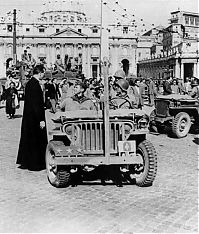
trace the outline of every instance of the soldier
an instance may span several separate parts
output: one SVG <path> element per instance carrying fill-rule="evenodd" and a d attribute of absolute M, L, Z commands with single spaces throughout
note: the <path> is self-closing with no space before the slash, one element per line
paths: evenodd
<path fill-rule="evenodd" d="M 195 79 L 192 84 L 193 89 L 192 90 L 190 94 L 190 96 L 194 98 L 199 99 L 199 84 L 198 79 Z"/>
<path fill-rule="evenodd" d="M 63 111 L 81 110 L 95 110 L 96 108 L 95 104 L 92 100 L 85 96 L 85 92 L 87 88 L 87 87 L 83 82 L 79 81 L 77 81 L 75 85 L 74 90 L 75 95 L 71 97 L 66 98 L 60 105 L 60 109 Z"/>
<path fill-rule="evenodd" d="M 110 109 L 130 109 L 135 105 L 136 101 L 134 96 L 129 94 L 128 95 L 129 83 L 127 80 L 123 79 L 120 79 L 116 82 L 115 83 L 116 97 L 111 99 L 110 102 Z"/>

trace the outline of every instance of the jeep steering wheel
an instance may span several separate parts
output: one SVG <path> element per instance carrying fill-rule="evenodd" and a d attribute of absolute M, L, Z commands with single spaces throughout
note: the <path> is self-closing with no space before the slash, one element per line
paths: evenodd
<path fill-rule="evenodd" d="M 120 97 L 117 97 L 110 99 L 109 103 L 110 109 L 115 109 L 113 110 L 118 109 L 122 109 L 122 106 L 125 104 L 127 104 L 127 108 L 126 106 L 125 109 L 132 109 L 132 105 L 128 99 Z M 117 104 L 117 100 L 121 100 L 123 101 L 119 104 Z"/>

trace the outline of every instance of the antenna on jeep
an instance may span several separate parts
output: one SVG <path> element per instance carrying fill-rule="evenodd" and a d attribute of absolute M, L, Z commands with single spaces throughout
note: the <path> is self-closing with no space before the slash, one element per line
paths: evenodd
<path fill-rule="evenodd" d="M 104 8 L 103 0 L 101 0 L 101 21 L 100 40 L 100 58 L 102 70 L 102 74 L 104 81 L 104 107 L 103 111 L 104 121 L 104 133 L 105 131 L 104 149 L 105 153 L 106 163 L 109 164 L 110 152 L 110 143 L 109 120 L 109 89 L 108 78 L 110 62 L 109 61 L 109 40 L 107 28 L 108 26 L 108 17 L 107 13 Z"/>

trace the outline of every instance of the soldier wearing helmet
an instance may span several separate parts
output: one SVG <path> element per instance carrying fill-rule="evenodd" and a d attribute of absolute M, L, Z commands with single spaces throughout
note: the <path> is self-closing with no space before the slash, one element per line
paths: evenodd
<path fill-rule="evenodd" d="M 114 76 L 115 80 L 116 83 L 119 79 L 125 79 L 125 72 L 122 70 L 117 70 L 113 76 Z"/>
<path fill-rule="evenodd" d="M 190 92 L 190 96 L 194 98 L 199 99 L 199 84 L 198 79 L 196 79 L 191 83 L 193 84 L 191 84 L 193 88 L 192 89 L 191 94 Z"/>
<path fill-rule="evenodd" d="M 114 85 L 115 86 L 116 96 L 110 100 L 110 108 L 115 109 L 129 109 L 133 108 L 133 107 L 135 103 L 135 97 L 132 95 L 128 94 L 129 84 L 130 83 L 126 80 L 124 79 L 120 79 L 116 81 Z"/>

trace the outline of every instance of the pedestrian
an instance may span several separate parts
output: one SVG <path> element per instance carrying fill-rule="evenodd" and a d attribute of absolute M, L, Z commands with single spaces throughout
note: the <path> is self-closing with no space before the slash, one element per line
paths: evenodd
<path fill-rule="evenodd" d="M 173 80 L 171 87 L 172 91 L 176 94 L 180 94 L 180 90 L 179 85 L 178 85 L 176 80 Z"/>
<path fill-rule="evenodd" d="M 173 92 L 171 88 L 172 77 L 168 77 L 167 79 L 163 84 L 163 95 L 168 95 L 173 93 Z"/>
<path fill-rule="evenodd" d="M 0 80 L 0 106 L 1 108 L 1 104 L 4 99 L 4 88 Z"/>
<path fill-rule="evenodd" d="M 179 88 L 179 92 L 180 94 L 184 94 L 185 92 L 185 90 L 182 79 L 178 78 L 180 79 L 177 78 L 177 84 Z"/>
<path fill-rule="evenodd" d="M 6 113 L 10 119 L 14 118 L 15 113 L 16 111 L 16 107 L 17 109 L 19 105 L 18 98 L 18 93 L 16 87 L 15 89 L 15 84 L 16 83 L 12 82 L 11 81 L 10 86 L 6 91 L 5 93 L 6 103 Z"/>
<path fill-rule="evenodd" d="M 54 77 L 51 81 L 51 83 L 49 87 L 49 94 L 51 105 L 52 110 L 51 108 L 52 113 L 56 113 L 56 108 L 58 101 L 59 97 L 61 97 L 60 90 L 59 92 L 59 87 L 57 83 L 57 79 L 55 78 Z"/>
<path fill-rule="evenodd" d="M 137 79 L 134 81 L 134 85 L 131 87 L 132 91 L 131 93 L 134 95 L 135 99 L 135 107 L 138 108 L 142 109 L 143 105 L 144 105 L 143 92 L 144 92 L 143 89 L 144 89 L 143 86 L 140 86 L 140 82 L 139 79 Z"/>
<path fill-rule="evenodd" d="M 184 85 L 184 88 L 185 94 L 189 94 L 190 93 L 192 89 L 191 84 L 189 77 L 186 77 Z"/>
<path fill-rule="evenodd" d="M 155 105 L 155 100 L 154 102 L 156 95 L 157 97 L 157 90 L 155 84 L 151 78 L 148 78 L 147 80 L 148 94 L 148 98 L 149 106 L 151 106 L 151 107 Z"/>
<path fill-rule="evenodd" d="M 47 143 L 47 135 L 45 115 L 44 105 L 43 94 L 40 83 L 44 76 L 45 68 L 41 65 L 36 65 L 33 70 L 33 75 L 26 85 L 25 90 L 24 105 L 22 122 L 21 131 L 21 135 L 18 152 L 17 160 L 16 164 L 20 164 L 20 168 L 25 169 L 36 171 L 45 169 L 45 154 Z"/>

